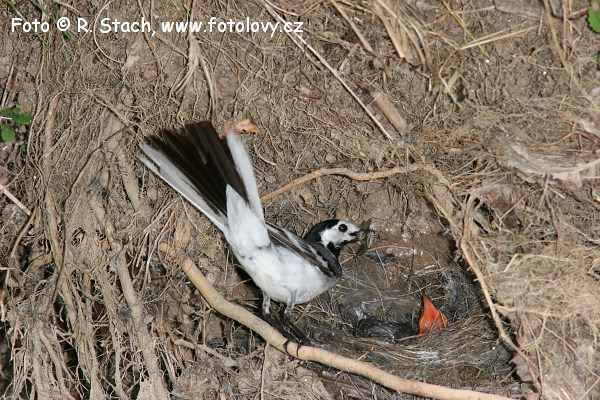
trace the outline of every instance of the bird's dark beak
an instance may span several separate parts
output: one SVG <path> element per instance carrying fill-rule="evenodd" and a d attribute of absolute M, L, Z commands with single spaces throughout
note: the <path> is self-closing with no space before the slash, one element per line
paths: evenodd
<path fill-rule="evenodd" d="M 355 234 L 358 240 L 364 240 L 369 237 L 374 238 L 379 238 L 379 232 L 370 228 L 371 223 L 371 219 L 367 219 L 369 220 L 364 221 L 358 226 L 360 230 L 361 231 L 356 232 Z"/>
<path fill-rule="evenodd" d="M 355 233 L 356 241 L 360 242 L 361 244 L 357 254 L 362 254 L 369 248 L 370 248 L 377 238 L 379 238 L 379 232 L 370 228 L 371 220 L 363 221 L 359 226 L 360 230 Z"/>
<path fill-rule="evenodd" d="M 379 232 L 375 230 L 369 229 L 362 229 L 352 234 L 358 241 L 370 240 L 379 238 Z"/>

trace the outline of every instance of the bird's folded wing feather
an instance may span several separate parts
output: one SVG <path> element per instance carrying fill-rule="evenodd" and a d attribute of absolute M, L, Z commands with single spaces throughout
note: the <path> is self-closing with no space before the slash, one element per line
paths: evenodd
<path fill-rule="evenodd" d="M 304 239 L 284 229 L 272 224 L 267 223 L 269 235 L 274 242 L 284 246 L 301 256 L 307 261 L 323 272 L 326 275 L 331 277 L 335 276 L 335 272 L 341 268 L 337 259 L 332 253 L 323 246 L 310 243 Z"/>

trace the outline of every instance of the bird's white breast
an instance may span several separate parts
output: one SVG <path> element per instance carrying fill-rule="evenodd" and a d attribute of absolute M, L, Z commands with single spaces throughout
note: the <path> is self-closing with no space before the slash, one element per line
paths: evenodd
<path fill-rule="evenodd" d="M 294 292 L 298 303 L 304 303 L 329 289 L 338 282 L 338 278 L 325 276 L 317 267 L 310 264 L 303 258 L 293 253 L 286 248 L 273 245 L 256 250 L 251 258 L 236 255 L 242 267 L 251 277 L 258 287 L 266 293 L 273 299 L 286 304 Z"/>

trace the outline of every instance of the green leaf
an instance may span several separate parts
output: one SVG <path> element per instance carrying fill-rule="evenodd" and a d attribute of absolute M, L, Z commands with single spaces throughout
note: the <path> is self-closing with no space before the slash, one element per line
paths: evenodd
<path fill-rule="evenodd" d="M 21 115 L 15 115 L 13 118 L 13 120 L 16 124 L 21 125 L 27 125 L 31 122 L 32 118 L 31 113 L 27 112 Z"/>
<path fill-rule="evenodd" d="M 11 120 L 14 116 L 14 115 L 13 111 L 9 108 L 5 108 L 7 109 L 3 109 L 0 113 L 1 116 L 7 118 L 11 118 Z"/>
<path fill-rule="evenodd" d="M 596 33 L 600 33 L 600 10 L 596 12 L 595 12 L 591 6 L 588 9 L 588 17 L 587 19 L 591 29 Z M 600 1 L 598 1 L 599 7 L 600 5 Z"/>
<path fill-rule="evenodd" d="M 13 122 L 18 125 L 24 125 L 23 120 L 24 122 L 23 116 L 18 114 L 13 117 Z"/>
<path fill-rule="evenodd" d="M 11 126 L 12 125 L 6 124 L 4 124 L 0 126 L 0 137 L 4 142 L 8 142 L 12 140 L 16 137 L 16 133 Z"/>
<path fill-rule="evenodd" d="M 12 111 L 13 111 L 14 116 L 15 115 L 20 115 L 21 113 L 21 109 L 19 107 L 15 106 Z"/>

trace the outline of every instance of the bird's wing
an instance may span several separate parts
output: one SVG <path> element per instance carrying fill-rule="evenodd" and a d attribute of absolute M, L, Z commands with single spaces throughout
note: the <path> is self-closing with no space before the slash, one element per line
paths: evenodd
<path fill-rule="evenodd" d="M 287 230 L 272 224 L 267 223 L 269 235 L 274 243 L 284 246 L 302 257 L 308 262 L 317 268 L 327 276 L 332 277 L 341 277 L 342 273 L 342 269 L 337 258 L 328 249 L 321 245 L 316 243 L 311 243 Z"/>

